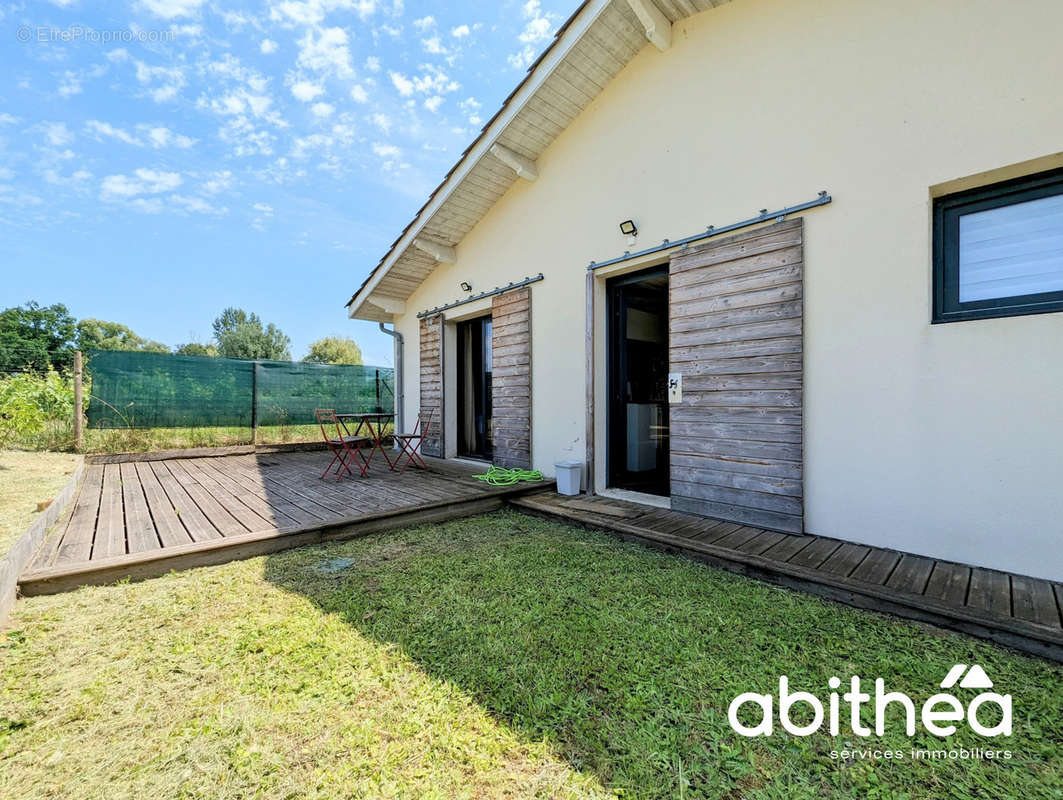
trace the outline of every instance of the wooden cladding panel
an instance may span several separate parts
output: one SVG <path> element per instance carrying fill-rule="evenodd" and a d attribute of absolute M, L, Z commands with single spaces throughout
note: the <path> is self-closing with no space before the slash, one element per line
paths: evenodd
<path fill-rule="evenodd" d="M 439 315 L 434 317 L 421 319 L 419 334 L 420 358 L 420 410 L 422 414 L 433 413 L 428 435 L 422 443 L 422 451 L 426 456 L 443 457 L 443 445 L 441 433 L 443 429 L 444 415 L 443 409 L 442 336 L 443 317 Z"/>
<path fill-rule="evenodd" d="M 799 218 L 675 253 L 670 264 L 670 372 L 683 374 L 683 403 L 671 406 L 670 419 L 672 508 L 748 525 L 794 533 L 803 533 L 803 223 Z"/>
<path fill-rule="evenodd" d="M 525 287 L 496 296 L 492 300 L 492 382 L 493 460 L 496 466 L 530 468 L 531 464 L 531 298 L 530 287 Z"/>

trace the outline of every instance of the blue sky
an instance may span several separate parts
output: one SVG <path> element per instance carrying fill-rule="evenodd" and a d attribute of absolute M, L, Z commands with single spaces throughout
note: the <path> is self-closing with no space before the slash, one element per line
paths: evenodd
<path fill-rule="evenodd" d="M 170 344 L 210 340 L 210 322 L 225 305 L 242 307 L 281 327 L 293 340 L 293 357 L 301 358 L 311 341 L 327 334 L 350 335 L 362 345 L 367 363 L 391 364 L 391 345 L 371 324 L 347 320 L 343 304 L 577 4 L 572 0 L 517 0 L 489 3 L 386 0 L 261 0 L 242 4 L 201 0 L 53 0 L 0 5 L 0 308 L 32 300 L 65 303 L 75 316 L 121 321 L 143 336 Z"/>

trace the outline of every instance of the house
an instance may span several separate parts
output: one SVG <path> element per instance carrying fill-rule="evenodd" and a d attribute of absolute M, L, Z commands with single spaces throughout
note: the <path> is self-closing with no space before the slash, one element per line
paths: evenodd
<path fill-rule="evenodd" d="M 349 301 L 349 316 L 393 325 L 399 348 L 402 426 L 409 429 L 420 410 L 436 415 L 425 450 L 446 458 L 475 457 L 552 472 L 556 461 L 573 458 L 585 464 L 584 489 L 800 535 L 807 532 L 1056 580 L 1063 578 L 1063 199 L 1062 4 L 1055 0 L 894 0 L 586 0 Z"/>

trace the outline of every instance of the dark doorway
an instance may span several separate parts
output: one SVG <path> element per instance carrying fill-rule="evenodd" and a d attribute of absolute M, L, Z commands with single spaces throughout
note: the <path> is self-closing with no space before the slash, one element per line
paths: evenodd
<path fill-rule="evenodd" d="M 608 417 L 609 439 L 608 457 L 609 486 L 664 496 L 669 496 L 669 411 L 667 399 L 668 352 L 668 267 L 661 267 L 611 280 L 607 285 L 609 321 L 609 406 Z"/>
<path fill-rule="evenodd" d="M 490 460 L 493 452 L 492 439 L 492 318 L 489 316 L 457 323 L 458 367 L 458 455 Z"/>

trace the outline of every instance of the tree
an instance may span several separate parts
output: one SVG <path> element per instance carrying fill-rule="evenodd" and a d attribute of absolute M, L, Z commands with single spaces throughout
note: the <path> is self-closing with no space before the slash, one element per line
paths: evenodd
<path fill-rule="evenodd" d="M 10 372 L 28 368 L 37 371 L 44 371 L 51 367 L 58 369 L 68 369 L 73 363 L 75 332 L 75 321 L 64 304 L 43 307 L 33 300 L 22 306 L 12 307 L 0 312 L 0 370 Z"/>
<path fill-rule="evenodd" d="M 80 320 L 76 325 L 78 347 L 83 350 L 95 349 L 100 350 L 134 351 L 164 353 L 169 353 L 170 349 L 167 345 L 142 338 L 126 326 L 119 323 L 89 318 Z"/>
<path fill-rule="evenodd" d="M 286 361 L 291 359 L 290 348 L 290 339 L 281 330 L 271 323 L 264 327 L 257 314 L 248 314 L 242 310 L 229 307 L 212 323 L 219 355 L 226 358 L 249 359 L 278 360 Z"/>
<path fill-rule="evenodd" d="M 197 342 L 191 342 L 186 344 L 180 345 L 175 349 L 175 353 L 179 355 L 184 355 L 206 357 L 218 357 L 219 353 L 217 347 L 211 344 L 201 344 Z"/>
<path fill-rule="evenodd" d="M 310 345 L 309 354 L 302 360 L 305 362 L 340 365 L 363 365 L 361 350 L 356 342 L 347 337 L 330 336 L 319 339 Z"/>

